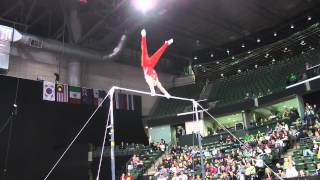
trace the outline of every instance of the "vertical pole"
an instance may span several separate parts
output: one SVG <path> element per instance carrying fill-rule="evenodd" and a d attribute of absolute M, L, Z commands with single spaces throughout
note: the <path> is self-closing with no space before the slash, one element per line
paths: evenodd
<path fill-rule="evenodd" d="M 198 108 L 197 110 L 198 106 L 197 103 L 194 99 L 193 102 L 193 107 L 195 114 L 197 124 L 199 129 L 198 130 L 196 134 L 197 134 L 198 138 L 198 142 L 200 150 L 200 156 L 201 168 L 202 180 L 205 180 L 205 170 L 203 156 L 204 155 L 203 152 L 202 144 L 202 140 L 200 132 L 200 126 L 199 119 Z"/>
<path fill-rule="evenodd" d="M 110 127 L 111 125 L 110 134 L 111 138 L 110 139 L 110 148 L 111 155 L 110 153 L 111 161 L 111 166 L 112 180 L 115 180 L 115 157 L 114 150 L 115 146 L 114 131 L 114 113 L 113 102 L 114 92 L 115 90 L 113 86 L 110 91 Z"/>

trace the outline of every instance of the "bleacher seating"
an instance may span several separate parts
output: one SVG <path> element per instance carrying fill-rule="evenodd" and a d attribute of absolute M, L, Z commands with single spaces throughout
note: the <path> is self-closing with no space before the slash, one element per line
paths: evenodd
<path fill-rule="evenodd" d="M 217 100 L 219 101 L 218 105 L 223 105 L 243 100 L 248 92 L 250 98 L 268 94 L 270 90 L 270 92 L 276 92 L 282 90 L 286 87 L 286 80 L 288 75 L 292 72 L 299 74 L 303 72 L 305 67 L 305 63 L 307 62 L 310 64 L 320 64 L 320 52 L 315 50 L 289 59 L 278 63 L 278 64 L 271 65 L 264 67 L 262 67 L 256 70 L 242 73 L 234 76 L 222 79 L 217 80 L 211 83 L 212 88 L 210 88 L 210 92 L 207 98 L 213 100 Z"/>
<path fill-rule="evenodd" d="M 304 156 L 304 152 L 307 148 L 308 149 L 312 148 L 312 139 L 310 138 L 306 138 L 311 140 L 309 141 L 303 140 L 301 141 L 300 139 L 300 143 L 299 145 L 295 151 L 293 151 L 293 157 L 295 161 L 297 170 L 303 170 L 307 172 L 308 172 L 309 175 L 314 175 L 316 171 L 316 165 L 320 163 L 320 159 L 318 159 L 316 154 L 312 156 Z"/>

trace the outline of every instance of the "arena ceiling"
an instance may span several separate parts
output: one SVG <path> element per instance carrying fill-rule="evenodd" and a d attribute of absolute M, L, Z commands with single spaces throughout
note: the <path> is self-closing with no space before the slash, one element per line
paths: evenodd
<path fill-rule="evenodd" d="M 0 24 L 13 26 L 23 32 L 77 44 L 86 47 L 98 50 L 107 50 L 114 46 L 124 32 L 128 33 L 128 37 L 127 47 L 136 50 L 140 49 L 139 39 L 141 29 L 146 27 L 148 34 L 149 50 L 154 50 L 160 46 L 163 41 L 171 37 L 175 40 L 174 44 L 166 54 L 167 57 L 175 60 L 171 63 L 188 62 L 192 59 L 192 52 L 205 48 L 220 49 L 225 48 L 227 45 L 240 39 L 250 42 L 255 42 L 260 32 L 270 30 L 270 34 L 274 28 L 280 27 L 284 24 L 292 23 L 299 17 L 303 17 L 319 11 L 320 4 L 318 0 L 270 0 L 266 1 L 258 0 L 160 0 L 154 9 L 147 13 L 143 14 L 132 7 L 131 0 L 13 0 L 0 0 Z M 71 16 L 77 16 L 80 22 L 72 22 Z"/>

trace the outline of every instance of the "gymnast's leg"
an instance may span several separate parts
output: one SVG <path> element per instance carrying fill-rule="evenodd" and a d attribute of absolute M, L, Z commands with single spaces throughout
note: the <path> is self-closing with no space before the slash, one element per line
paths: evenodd
<path fill-rule="evenodd" d="M 154 68 L 158 62 L 160 58 L 165 51 L 167 47 L 173 43 L 173 39 L 171 38 L 170 40 L 166 41 L 165 42 L 150 58 L 151 60 L 152 68 Z"/>
<path fill-rule="evenodd" d="M 141 65 L 143 68 L 146 64 L 146 62 L 145 62 L 148 58 L 147 42 L 146 41 L 146 31 L 147 30 L 143 29 L 141 31 L 141 53 L 142 51 L 141 56 Z"/>

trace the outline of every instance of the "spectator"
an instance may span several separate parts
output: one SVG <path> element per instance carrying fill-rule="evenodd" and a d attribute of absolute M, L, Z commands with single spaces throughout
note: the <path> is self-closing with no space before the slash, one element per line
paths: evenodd
<path fill-rule="evenodd" d="M 120 180 L 126 180 L 127 179 L 125 173 L 122 173 L 121 178 L 120 176 Z"/>
<path fill-rule="evenodd" d="M 274 176 L 270 168 L 266 168 L 265 171 L 264 179 L 267 180 L 272 180 Z"/>
<path fill-rule="evenodd" d="M 281 176 L 282 171 L 283 173 L 283 169 L 280 164 L 281 163 L 276 163 L 275 172 L 278 173 L 279 176 Z"/>
<path fill-rule="evenodd" d="M 122 140 L 121 143 L 119 147 L 120 150 L 122 150 L 126 149 L 126 146 Z"/>
<path fill-rule="evenodd" d="M 252 177 L 256 175 L 256 170 L 254 166 L 253 167 L 249 161 L 246 165 L 245 171 L 245 175 L 247 179 L 251 179 Z"/>
<path fill-rule="evenodd" d="M 305 177 L 306 176 L 304 171 L 302 170 L 300 170 L 299 173 L 299 177 Z"/>
<path fill-rule="evenodd" d="M 287 169 L 286 170 L 285 177 L 288 178 L 297 177 L 299 175 L 298 172 L 295 167 L 291 164 L 289 164 Z"/>
<path fill-rule="evenodd" d="M 134 178 L 129 171 L 127 174 L 127 176 L 126 180 L 134 180 Z"/>
<path fill-rule="evenodd" d="M 320 163 L 317 164 L 316 175 L 320 175 Z"/>

